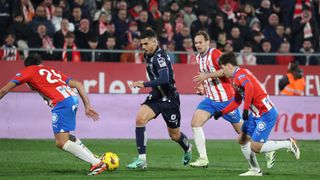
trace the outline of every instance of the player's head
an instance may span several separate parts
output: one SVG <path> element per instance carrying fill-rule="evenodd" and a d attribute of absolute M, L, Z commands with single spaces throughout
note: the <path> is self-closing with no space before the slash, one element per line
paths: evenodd
<path fill-rule="evenodd" d="M 42 57 L 41 59 L 40 55 L 36 54 L 32 54 L 30 55 L 25 59 L 24 63 L 25 67 L 33 65 L 40 65 L 42 62 Z"/>
<path fill-rule="evenodd" d="M 210 38 L 208 34 L 204 31 L 200 31 L 195 34 L 194 43 L 197 50 L 200 54 L 201 54 L 205 53 L 209 48 L 210 46 Z"/>
<path fill-rule="evenodd" d="M 226 77 L 231 77 L 233 74 L 234 70 L 237 65 L 236 57 L 234 53 L 232 52 L 228 52 L 230 53 L 226 53 L 222 55 L 219 59 L 219 64 L 223 71 Z"/>
<path fill-rule="evenodd" d="M 146 54 L 150 54 L 150 55 L 154 53 L 158 45 L 157 38 L 157 37 L 156 33 L 151 29 L 147 29 L 141 34 L 140 38 L 140 42 L 142 50 L 145 51 Z"/>

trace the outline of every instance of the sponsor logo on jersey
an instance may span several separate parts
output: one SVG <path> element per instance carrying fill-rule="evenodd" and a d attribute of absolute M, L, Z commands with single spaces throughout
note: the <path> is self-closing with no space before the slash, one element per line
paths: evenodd
<path fill-rule="evenodd" d="M 164 58 L 163 57 L 159 57 L 157 60 L 160 67 L 161 68 L 162 67 L 166 67 L 167 66 Z"/>
<path fill-rule="evenodd" d="M 17 77 L 21 77 L 23 75 L 21 73 L 17 73 L 16 75 Z"/>

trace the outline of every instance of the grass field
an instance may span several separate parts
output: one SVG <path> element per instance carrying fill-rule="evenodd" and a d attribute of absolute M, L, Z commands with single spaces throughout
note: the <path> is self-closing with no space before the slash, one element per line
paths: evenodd
<path fill-rule="evenodd" d="M 243 179 L 248 177 L 238 177 L 238 174 L 243 172 L 247 169 L 247 164 L 242 155 L 239 147 L 235 141 L 207 141 L 207 149 L 210 161 L 210 166 L 206 169 L 197 169 L 182 165 L 181 162 L 182 151 L 177 144 L 168 140 L 149 140 L 147 149 L 148 153 L 148 170 L 128 170 L 124 166 L 131 161 L 136 154 L 135 144 L 135 140 L 82 140 L 90 149 L 98 154 L 108 151 L 116 152 L 120 158 L 121 164 L 119 169 L 113 172 L 105 172 L 95 177 L 90 177 L 86 176 L 89 165 L 54 147 L 54 140 L 16 140 L 0 139 L 0 179 L 85 179 L 89 178 L 108 179 L 204 179 Z M 298 141 L 301 151 L 301 158 L 299 161 L 295 160 L 292 154 L 283 150 L 276 153 L 276 165 L 271 169 L 267 169 L 265 160 L 263 155 L 258 155 L 259 162 L 264 172 L 264 176 L 258 179 L 319 179 L 320 173 L 320 141 Z M 198 156 L 194 147 L 193 160 Z"/>

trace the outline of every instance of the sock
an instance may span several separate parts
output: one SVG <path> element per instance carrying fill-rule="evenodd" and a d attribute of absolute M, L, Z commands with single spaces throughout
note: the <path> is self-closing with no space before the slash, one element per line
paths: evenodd
<path fill-rule="evenodd" d="M 289 140 L 286 140 L 282 141 L 268 141 L 264 143 L 260 151 L 262 153 L 268 152 L 280 149 L 286 148 L 286 149 L 290 148 L 290 142 Z"/>
<path fill-rule="evenodd" d="M 96 158 L 91 154 L 87 152 L 84 148 L 72 141 L 69 140 L 64 144 L 63 149 L 64 150 L 71 153 L 72 154 L 80 159 L 89 163 L 93 165 L 100 163 L 100 160 Z"/>
<path fill-rule="evenodd" d="M 192 128 L 194 136 L 194 140 L 199 154 L 199 156 L 201 159 L 205 159 L 208 160 L 206 149 L 205 134 L 204 136 L 203 128 L 201 127 L 196 127 Z"/>
<path fill-rule="evenodd" d="M 182 147 L 185 152 L 187 152 L 189 149 L 189 145 L 187 137 L 181 132 L 180 135 L 180 137 L 178 141 L 176 142 Z"/>
<path fill-rule="evenodd" d="M 73 135 L 70 134 L 69 136 L 69 140 L 73 141 L 74 142 L 79 145 L 90 154 L 92 154 L 94 157 L 94 154 L 83 144 L 81 140 Z"/>
<path fill-rule="evenodd" d="M 146 154 L 139 154 L 139 159 L 144 160 L 142 161 L 146 161 Z"/>
<path fill-rule="evenodd" d="M 252 151 L 251 150 L 251 144 L 249 141 L 248 143 L 244 145 L 240 145 L 241 150 L 245 158 L 248 162 L 251 169 L 255 169 L 259 171 L 260 171 L 260 167 L 257 160 L 254 152 Z"/>
<path fill-rule="evenodd" d="M 146 146 L 147 142 L 146 129 L 145 127 L 136 127 L 136 132 L 135 130 L 136 136 L 136 143 L 137 149 L 139 154 L 146 154 Z"/>

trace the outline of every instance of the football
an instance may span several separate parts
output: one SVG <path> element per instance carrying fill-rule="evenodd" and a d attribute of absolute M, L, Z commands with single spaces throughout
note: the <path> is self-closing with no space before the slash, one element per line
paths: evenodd
<path fill-rule="evenodd" d="M 112 152 L 106 152 L 103 156 L 102 161 L 107 165 L 107 169 L 108 171 L 112 171 L 116 170 L 119 166 L 120 164 L 120 160 L 117 154 L 116 154 Z"/>

